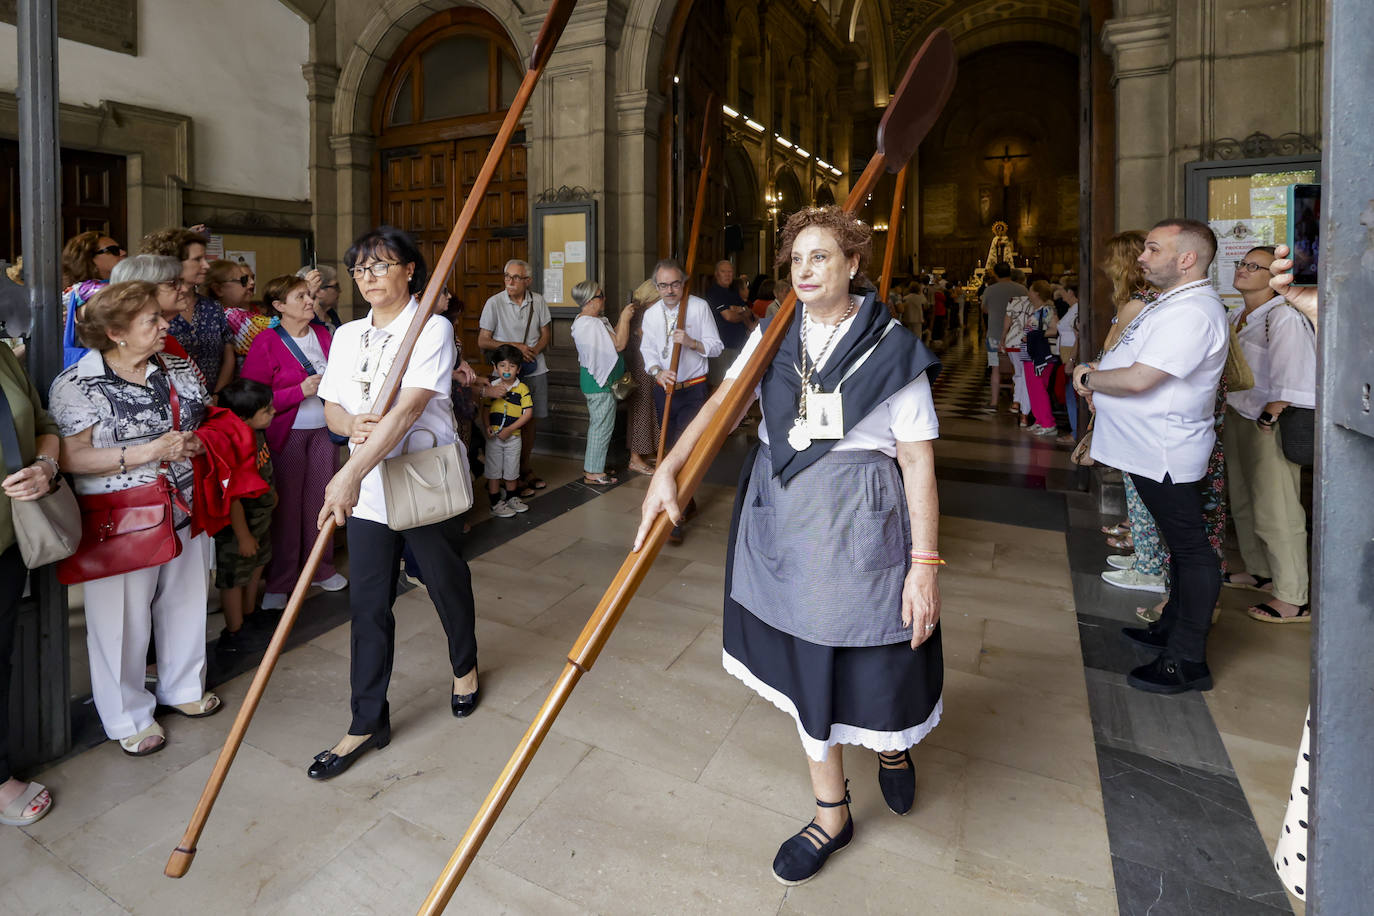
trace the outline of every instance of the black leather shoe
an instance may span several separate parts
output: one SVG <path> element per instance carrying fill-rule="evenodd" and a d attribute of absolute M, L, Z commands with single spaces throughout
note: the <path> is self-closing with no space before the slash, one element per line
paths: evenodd
<path fill-rule="evenodd" d="M 1127 627 L 1122 629 L 1122 635 L 1131 642 L 1146 648 L 1157 650 L 1164 650 L 1168 644 L 1168 632 L 1157 622 L 1142 628 Z"/>
<path fill-rule="evenodd" d="M 907 815 L 914 804 L 916 781 L 913 763 L 908 750 L 898 753 L 890 754 L 879 753 L 878 783 L 884 799 L 890 810 L 899 815 Z"/>
<path fill-rule="evenodd" d="M 462 718 L 470 715 L 477 707 L 480 696 L 480 687 L 472 693 L 463 695 L 455 694 L 451 695 L 451 709 L 454 717 Z"/>
<path fill-rule="evenodd" d="M 668 537 L 670 543 L 677 545 L 683 544 L 684 538 L 684 529 L 680 526 L 674 526 L 671 530 Z"/>
<path fill-rule="evenodd" d="M 1162 694 L 1174 694 L 1195 690 L 1203 691 L 1210 690 L 1213 684 L 1209 669 L 1205 662 L 1192 662 L 1176 659 L 1165 652 L 1152 662 L 1132 670 L 1127 679 L 1128 685 L 1143 691 Z"/>
<path fill-rule="evenodd" d="M 804 883 L 816 875 L 830 856 L 848 845 L 853 840 L 853 815 L 847 812 L 848 816 L 844 826 L 834 838 L 813 821 L 781 845 L 773 863 L 774 876 L 782 885 L 793 886 Z M 846 794 L 842 801 L 832 803 L 815 800 L 818 806 L 828 808 L 848 806 L 850 801 L 846 780 Z M 818 847 L 814 841 L 821 843 Z"/>
<path fill-rule="evenodd" d="M 345 772 L 363 753 L 371 749 L 381 749 L 387 746 L 390 740 L 390 728 L 388 724 L 373 734 L 349 754 L 341 756 L 336 754 L 330 749 L 317 754 L 307 772 L 311 779 L 330 779 Z"/>

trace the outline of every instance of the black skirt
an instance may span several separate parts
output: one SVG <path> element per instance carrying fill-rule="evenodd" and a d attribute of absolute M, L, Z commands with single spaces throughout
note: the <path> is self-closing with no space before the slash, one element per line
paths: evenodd
<path fill-rule="evenodd" d="M 723 663 L 726 670 L 794 719 L 807 756 L 824 761 L 831 744 L 853 744 L 888 752 L 909 748 L 924 738 L 940 719 L 942 708 L 943 663 L 940 626 L 914 652 L 907 641 L 878 646 L 834 647 L 813 643 L 770 626 L 731 598 L 737 531 L 753 460 L 746 460 L 734 506 L 728 544 L 724 610 Z"/>

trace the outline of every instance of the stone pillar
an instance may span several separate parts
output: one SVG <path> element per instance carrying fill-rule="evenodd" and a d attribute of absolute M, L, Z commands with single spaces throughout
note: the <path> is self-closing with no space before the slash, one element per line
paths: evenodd
<path fill-rule="evenodd" d="M 658 164 L 659 125 L 667 100 L 659 93 L 645 89 L 618 93 L 614 98 L 617 161 L 618 169 L 615 197 L 614 217 L 607 211 L 605 222 L 616 230 L 611 236 L 619 239 L 613 256 L 608 251 L 606 281 L 620 291 L 622 299 L 647 277 L 647 270 L 657 258 L 658 183 L 655 177 Z"/>
<path fill-rule="evenodd" d="M 340 259 L 344 250 L 337 248 L 338 234 L 337 206 L 338 189 L 333 150 L 330 143 L 333 107 L 340 70 L 331 64 L 309 63 L 301 68 L 307 84 L 307 96 L 310 108 L 309 171 L 310 198 L 312 202 L 312 227 L 318 262 L 341 270 Z"/>
<path fill-rule="evenodd" d="M 1113 19 L 1105 24 L 1101 36 L 1104 48 L 1113 58 L 1116 95 L 1117 161 L 1116 228 L 1146 227 L 1181 208 L 1181 176 L 1175 176 L 1171 163 L 1173 136 L 1170 104 L 1173 96 L 1170 72 L 1175 60 L 1172 16 L 1167 13 Z"/>
<path fill-rule="evenodd" d="M 335 223 L 332 247 L 335 258 L 341 257 L 355 238 L 372 225 L 371 180 L 376 144 L 375 137 L 369 134 L 347 134 L 329 136 L 329 145 L 333 153 L 335 180 Z M 353 306 L 359 305 L 356 289 L 352 283 L 341 283 L 341 303 Z M 317 243 L 323 247 L 330 243 L 324 237 L 317 237 Z"/>

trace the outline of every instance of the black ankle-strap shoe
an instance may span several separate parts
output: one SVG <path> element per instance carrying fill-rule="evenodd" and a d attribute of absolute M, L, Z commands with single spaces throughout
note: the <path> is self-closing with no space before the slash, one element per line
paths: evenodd
<path fill-rule="evenodd" d="M 1130 686 L 1143 691 L 1162 694 L 1173 694 L 1196 690 L 1202 691 L 1211 690 L 1213 683 L 1209 669 L 1205 662 L 1193 662 L 1174 658 L 1167 651 L 1151 662 L 1132 670 L 1126 680 Z"/>
<path fill-rule="evenodd" d="M 832 854 L 846 847 L 853 839 L 853 816 L 847 812 L 846 824 L 833 838 L 814 821 L 783 843 L 779 849 L 773 864 L 774 877 L 783 885 L 794 886 L 804 883 L 814 877 Z M 850 798 L 846 779 L 846 794 L 840 802 L 826 802 L 816 799 L 817 806 L 825 808 L 848 807 Z"/>
<path fill-rule="evenodd" d="M 890 810 L 899 815 L 907 815 L 914 805 L 916 782 L 913 762 L 907 749 L 893 754 L 879 753 L 878 783 L 884 799 Z"/>

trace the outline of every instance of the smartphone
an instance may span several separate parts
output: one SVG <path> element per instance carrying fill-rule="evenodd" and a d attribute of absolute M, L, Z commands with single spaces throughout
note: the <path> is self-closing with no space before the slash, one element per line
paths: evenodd
<path fill-rule="evenodd" d="M 1287 242 L 1294 264 L 1293 269 L 1293 286 L 1316 286 L 1318 282 L 1320 243 L 1320 184 L 1293 184 L 1287 188 Z"/>

